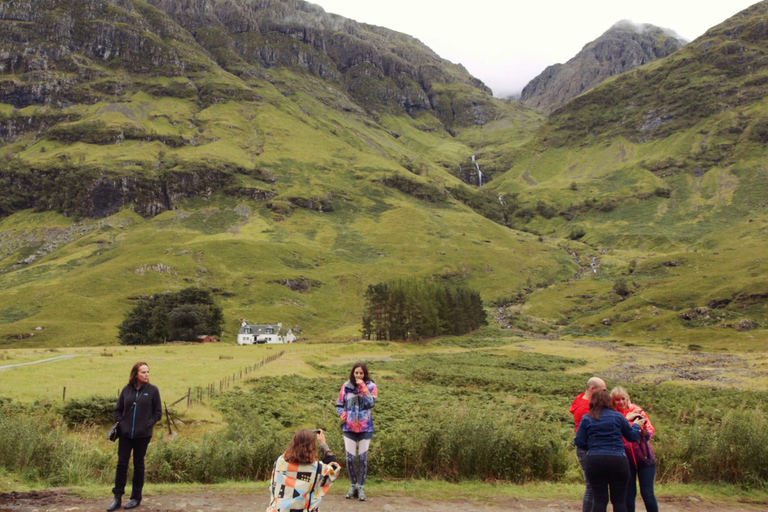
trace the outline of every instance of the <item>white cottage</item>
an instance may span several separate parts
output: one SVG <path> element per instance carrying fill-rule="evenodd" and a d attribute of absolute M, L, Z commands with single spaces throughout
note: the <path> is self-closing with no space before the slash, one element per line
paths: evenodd
<path fill-rule="evenodd" d="M 249 324 L 244 321 L 241 325 L 238 335 L 237 341 L 238 345 L 243 345 L 262 344 L 266 343 L 271 344 L 279 344 L 292 343 L 297 339 L 291 329 L 283 328 L 282 323 L 272 324 Z"/>

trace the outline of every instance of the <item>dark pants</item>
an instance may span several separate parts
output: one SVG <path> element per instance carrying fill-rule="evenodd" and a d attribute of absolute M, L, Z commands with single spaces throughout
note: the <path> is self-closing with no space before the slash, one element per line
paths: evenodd
<path fill-rule="evenodd" d="M 582 512 L 592 512 L 593 496 L 591 486 L 586 474 L 586 464 L 587 450 L 577 447 L 576 448 L 576 453 L 584 474 L 586 489 L 583 497 Z"/>
<path fill-rule="evenodd" d="M 637 488 L 636 483 L 639 482 L 641 496 L 643 500 L 647 512 L 658 512 L 659 508 L 654 491 L 654 483 L 657 469 L 656 465 L 644 467 L 636 467 L 630 462 L 630 479 L 628 483 L 627 496 L 627 512 L 635 512 L 635 503 L 637 492 Z"/>
<path fill-rule="evenodd" d="M 145 470 L 145 457 L 151 437 L 132 439 L 130 437 L 120 435 L 118 443 L 118 461 L 115 478 L 115 486 L 112 491 L 115 496 L 122 496 L 125 492 L 125 487 L 127 480 L 128 467 L 131 454 L 133 451 L 134 472 L 133 474 L 131 498 L 141 502 L 144 482 Z"/>
<path fill-rule="evenodd" d="M 626 496 L 629 478 L 629 465 L 625 455 L 588 455 L 586 459 L 586 475 L 590 483 L 593 494 L 593 503 L 592 512 L 606 512 L 609 499 L 613 507 L 613 512 L 627 512 L 627 500 Z"/>

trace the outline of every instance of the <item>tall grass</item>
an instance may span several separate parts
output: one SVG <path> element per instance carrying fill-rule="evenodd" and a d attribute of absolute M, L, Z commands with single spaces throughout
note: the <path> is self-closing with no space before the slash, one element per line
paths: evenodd
<path fill-rule="evenodd" d="M 451 411 L 447 407 L 438 415 L 441 419 L 414 431 L 410 428 L 401 428 L 381 433 L 371 448 L 372 474 L 401 478 L 432 478 L 453 481 L 465 479 L 501 480 L 519 483 L 538 480 L 559 480 L 568 469 L 567 442 L 553 426 L 545 423 L 542 418 L 516 420 L 493 408 L 482 412 L 468 409 Z"/>
<path fill-rule="evenodd" d="M 660 477 L 667 481 L 692 482 L 724 482 L 768 489 L 768 419 L 762 407 L 752 409 L 743 408 L 726 412 L 721 418 L 710 421 L 700 421 L 693 425 L 685 426 L 675 433 L 671 433 L 660 451 L 661 467 Z"/>
<path fill-rule="evenodd" d="M 0 408 L 0 466 L 17 473 L 27 480 L 56 486 L 77 485 L 92 481 L 104 481 L 106 468 L 112 467 L 111 455 L 100 450 L 93 438 L 93 434 L 73 435 L 59 416 L 46 407 L 38 407 L 36 411 L 7 407 Z"/>

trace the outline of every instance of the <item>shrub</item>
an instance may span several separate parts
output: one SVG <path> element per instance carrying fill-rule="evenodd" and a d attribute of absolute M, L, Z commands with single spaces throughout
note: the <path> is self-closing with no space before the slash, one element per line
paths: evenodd
<path fill-rule="evenodd" d="M 631 293 L 629 286 L 626 280 L 621 277 L 614 282 L 613 291 L 620 296 L 624 298 L 630 295 Z"/>
<path fill-rule="evenodd" d="M 106 424 L 114 422 L 114 411 L 116 403 L 116 397 L 98 396 L 91 396 L 91 397 L 80 399 L 72 399 L 66 402 L 61 408 L 61 414 L 67 425 L 73 426 L 87 422 L 101 424 Z"/>

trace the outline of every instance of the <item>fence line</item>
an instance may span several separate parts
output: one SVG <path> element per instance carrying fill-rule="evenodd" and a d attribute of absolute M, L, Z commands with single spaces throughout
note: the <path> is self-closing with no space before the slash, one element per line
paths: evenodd
<path fill-rule="evenodd" d="M 230 387 L 237 381 L 242 379 L 265 365 L 275 361 L 285 354 L 284 350 L 276 354 L 264 358 L 260 361 L 252 365 L 249 365 L 242 369 L 220 380 L 218 392 L 223 392 Z M 216 383 L 214 382 L 205 387 L 201 386 L 197 386 L 193 388 L 188 388 L 188 392 L 170 405 L 171 407 L 186 399 L 188 408 L 195 403 L 203 403 L 205 398 L 210 398 L 216 394 Z M 66 401 L 67 386 L 62 389 L 62 401 Z M 120 394 L 121 389 L 117 389 L 117 396 L 121 395 Z"/>
<path fill-rule="evenodd" d="M 222 393 L 231 387 L 234 383 L 247 377 L 248 375 L 283 356 L 285 352 L 284 350 L 276 354 L 264 358 L 260 361 L 252 365 L 250 365 L 223 378 L 218 381 L 218 391 L 217 388 L 217 383 L 213 382 L 204 387 L 202 386 L 197 386 L 193 388 L 189 388 L 187 393 L 170 405 L 172 406 L 186 399 L 187 401 L 187 408 L 196 403 L 204 403 L 204 399 L 209 399 L 217 393 Z"/>

